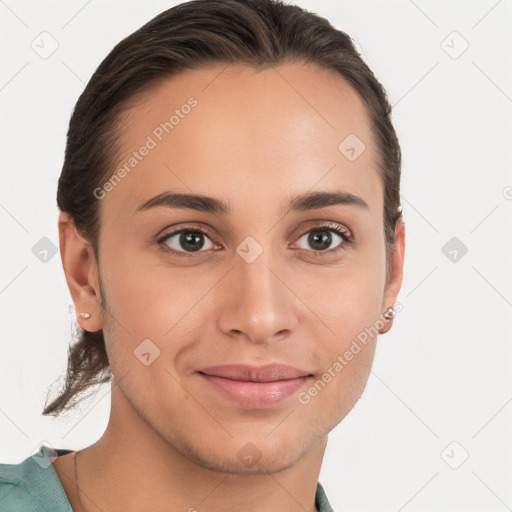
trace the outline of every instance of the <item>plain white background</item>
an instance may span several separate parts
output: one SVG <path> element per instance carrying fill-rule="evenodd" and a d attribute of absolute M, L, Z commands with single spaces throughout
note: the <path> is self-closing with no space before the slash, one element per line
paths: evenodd
<path fill-rule="evenodd" d="M 504 511 L 512 508 L 512 388 L 511 384 L 512 356 L 512 144 L 512 34 L 512 1 L 316 1 L 295 2 L 321 15 L 353 37 L 363 55 L 389 93 L 403 153 L 402 199 L 407 238 L 405 277 L 399 300 L 404 306 L 390 333 L 379 338 L 373 370 L 362 398 L 331 435 L 320 478 L 336 511 Z M 117 42 L 157 14 L 178 2 L 47 1 L 43 2 L 0 1 L 0 41 L 4 50 L 0 77 L 1 128 L 1 168 L 0 213 L 2 236 L 0 287 L 1 329 L 0 462 L 18 463 L 46 442 L 57 448 L 80 449 L 99 439 L 107 424 L 110 402 L 109 386 L 97 387 L 97 394 L 72 413 L 55 421 L 40 414 L 50 385 L 64 375 L 74 315 L 58 252 L 41 262 L 32 249 L 45 237 L 58 247 L 56 187 L 62 164 L 67 124 L 75 102 L 96 67 Z M 47 50 L 58 43 L 55 52 L 43 59 L 32 47 L 44 36 Z"/>

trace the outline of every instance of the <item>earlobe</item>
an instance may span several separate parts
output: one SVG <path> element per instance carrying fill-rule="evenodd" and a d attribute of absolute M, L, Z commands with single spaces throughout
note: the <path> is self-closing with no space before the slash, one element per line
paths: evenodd
<path fill-rule="evenodd" d="M 395 311 L 391 305 L 381 316 L 381 322 L 384 322 L 384 327 L 379 330 L 379 334 L 384 334 L 388 332 L 391 328 L 393 324 L 393 320 L 395 316 Z"/>
<path fill-rule="evenodd" d="M 84 330 L 94 332 L 102 329 L 100 300 L 97 263 L 92 246 L 79 234 L 69 214 L 61 211 L 58 221 L 59 239 L 61 259 L 66 279 L 78 317 L 77 321 Z"/>

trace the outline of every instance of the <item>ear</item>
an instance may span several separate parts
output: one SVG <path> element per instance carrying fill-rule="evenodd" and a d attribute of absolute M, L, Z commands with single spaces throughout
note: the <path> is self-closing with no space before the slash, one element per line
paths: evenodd
<path fill-rule="evenodd" d="M 390 270 L 390 277 L 385 289 L 382 307 L 382 312 L 384 312 L 390 307 L 394 307 L 398 294 L 401 288 L 403 277 L 403 269 L 405 253 L 405 225 L 401 216 L 396 223 L 395 232 L 395 245 Z M 388 332 L 391 328 L 393 323 L 393 319 L 384 319 L 385 325 L 379 332 L 381 334 Z"/>
<path fill-rule="evenodd" d="M 98 271 L 98 267 L 92 246 L 79 234 L 69 214 L 60 211 L 58 222 L 59 238 L 61 259 L 67 283 L 74 303 L 79 325 L 86 331 L 94 332 L 102 329 Z M 81 312 L 90 314 L 89 318 L 80 317 Z"/>

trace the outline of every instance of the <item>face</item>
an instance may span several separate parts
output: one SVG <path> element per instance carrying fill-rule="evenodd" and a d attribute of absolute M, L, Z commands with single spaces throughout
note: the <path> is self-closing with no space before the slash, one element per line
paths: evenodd
<path fill-rule="evenodd" d="M 383 217 L 383 189 L 369 119 L 361 99 L 340 77 L 310 65 L 294 63 L 262 71 L 221 66 L 186 72 L 160 83 L 127 111 L 116 179 L 98 191 L 101 224 L 98 263 L 99 293 L 107 311 L 101 318 L 111 367 L 124 399 L 162 439 L 205 467 L 237 472 L 276 471 L 292 466 L 322 441 L 353 407 L 365 386 L 373 360 L 376 338 L 363 333 L 383 327 L 382 312 L 394 304 L 402 276 L 394 274 L 394 287 L 387 287 Z M 249 466 L 246 455 L 260 460 L 256 466 Z"/>

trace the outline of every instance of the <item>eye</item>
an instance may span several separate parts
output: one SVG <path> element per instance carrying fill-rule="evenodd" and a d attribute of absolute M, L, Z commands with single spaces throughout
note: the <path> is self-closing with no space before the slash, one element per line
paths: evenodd
<path fill-rule="evenodd" d="M 349 230 L 343 227 L 333 223 L 326 223 L 309 230 L 297 240 L 306 245 L 298 248 L 312 250 L 315 255 L 330 255 L 346 248 L 346 246 L 352 243 L 352 236 Z"/>
<path fill-rule="evenodd" d="M 311 251 L 316 255 L 327 256 L 334 254 L 341 250 L 345 249 L 349 244 L 353 243 L 353 238 L 351 232 L 346 228 L 340 225 L 330 222 L 326 222 L 309 230 L 298 239 L 299 249 L 305 249 Z M 166 234 L 157 240 L 157 244 L 165 251 L 179 257 L 193 257 L 208 250 L 215 249 L 221 249 L 221 246 L 212 241 L 211 236 L 202 229 L 190 225 Z M 306 247 L 299 244 L 306 244 Z M 334 245 L 334 249 L 330 248 Z"/>
<path fill-rule="evenodd" d="M 201 230 L 196 228 L 185 228 L 171 232 L 158 240 L 158 244 L 165 250 L 170 252 L 175 255 L 180 256 L 192 256 L 193 253 L 202 252 L 201 249 L 210 249 L 220 247 L 211 240 L 208 234 Z"/>

